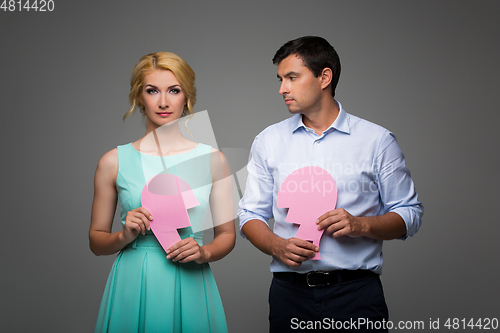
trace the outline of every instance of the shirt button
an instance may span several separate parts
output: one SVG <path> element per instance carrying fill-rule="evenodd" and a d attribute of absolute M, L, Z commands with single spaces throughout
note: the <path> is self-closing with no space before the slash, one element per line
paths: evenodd
<path fill-rule="evenodd" d="M 315 143 L 318 144 L 320 143 L 320 140 L 316 140 Z"/>

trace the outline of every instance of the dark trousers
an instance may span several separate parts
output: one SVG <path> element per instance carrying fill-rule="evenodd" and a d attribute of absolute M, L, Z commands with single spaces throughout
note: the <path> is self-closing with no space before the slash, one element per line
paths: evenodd
<path fill-rule="evenodd" d="M 269 298 L 270 312 L 269 317 L 271 333 L 296 332 L 324 332 L 328 331 L 339 332 L 388 332 L 386 324 L 388 317 L 388 311 L 379 275 L 374 275 L 355 280 L 322 287 L 310 287 L 306 285 L 274 277 L 270 289 Z"/>

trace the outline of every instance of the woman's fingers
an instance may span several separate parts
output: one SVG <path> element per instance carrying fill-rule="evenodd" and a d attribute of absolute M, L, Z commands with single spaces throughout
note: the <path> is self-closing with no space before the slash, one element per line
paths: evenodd
<path fill-rule="evenodd" d="M 172 261 L 184 263 L 198 259 L 200 255 L 200 245 L 192 238 L 190 237 L 185 239 L 178 242 L 170 247 L 167 251 L 167 259 L 172 259 Z"/>
<path fill-rule="evenodd" d="M 142 213 L 141 219 L 142 219 L 147 230 L 150 230 L 150 221 L 154 219 L 153 218 L 150 213 L 147 209 L 143 207 L 140 207 L 136 210 L 141 213 Z"/>
<path fill-rule="evenodd" d="M 145 235 L 146 230 L 150 230 L 150 220 L 153 220 L 151 215 L 144 207 L 140 207 L 135 209 L 128 212 L 125 225 L 125 228 L 131 228 L 138 231 L 138 233 Z"/>

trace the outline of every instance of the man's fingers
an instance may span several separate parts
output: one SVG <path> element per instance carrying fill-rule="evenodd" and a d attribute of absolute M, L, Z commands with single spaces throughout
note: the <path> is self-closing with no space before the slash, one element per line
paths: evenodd
<path fill-rule="evenodd" d="M 319 251 L 319 248 L 311 242 L 297 238 L 293 237 L 291 239 L 290 237 L 290 242 L 300 249 L 305 249 L 309 254 L 312 250 L 313 253 Z"/>
<path fill-rule="evenodd" d="M 325 233 L 330 234 L 328 235 L 333 235 L 336 231 L 340 230 L 344 227 L 341 222 L 339 222 L 331 225 L 327 228 L 325 229 Z"/>
<path fill-rule="evenodd" d="M 292 260 L 286 260 L 284 263 L 289 266 L 294 267 L 298 267 L 300 266 L 302 262 L 296 262 Z"/>
<path fill-rule="evenodd" d="M 329 211 L 325 213 L 319 217 L 318 218 L 316 222 L 319 223 L 331 216 L 333 215 L 334 211 L 334 210 L 330 211 Z"/>
<path fill-rule="evenodd" d="M 291 238 L 286 248 L 287 258 L 296 263 L 300 264 L 314 256 L 317 251 L 319 251 L 319 248 L 310 242 L 296 238 Z"/>
<path fill-rule="evenodd" d="M 320 223 L 324 221 L 324 220 L 335 216 L 339 214 L 341 209 L 335 209 L 330 211 L 329 211 L 318 217 L 317 221 L 315 222 Z"/>
<path fill-rule="evenodd" d="M 318 230 L 328 229 L 331 226 L 341 221 L 341 219 L 339 215 L 337 214 L 333 214 L 321 220 L 319 218 L 317 221 Z"/>

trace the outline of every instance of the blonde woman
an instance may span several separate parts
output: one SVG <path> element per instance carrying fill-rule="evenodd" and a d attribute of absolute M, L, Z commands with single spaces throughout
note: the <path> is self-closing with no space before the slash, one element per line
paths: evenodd
<path fill-rule="evenodd" d="M 113 265 L 105 288 L 98 316 L 95 332 L 227 332 L 227 327 L 223 308 L 216 284 L 208 263 L 223 258 L 233 249 L 235 241 L 234 216 L 229 202 L 232 197 L 227 163 L 223 155 L 210 146 L 191 141 L 182 135 L 177 122 L 183 115 L 193 114 L 193 106 L 196 100 L 195 75 L 190 66 L 174 53 L 160 52 L 143 56 L 133 70 L 129 98 L 132 107 L 123 118 L 130 116 L 137 107 L 146 119 L 146 134 L 139 140 L 116 148 L 103 155 L 96 169 L 94 183 L 95 187 L 89 235 L 91 251 L 97 255 L 109 255 L 119 252 Z M 191 227 L 179 229 L 180 240 L 165 251 L 151 230 L 150 222 L 155 218 L 146 208 L 141 206 L 141 193 L 150 176 L 164 172 L 167 165 L 173 166 L 179 178 L 191 185 L 199 205 L 187 211 L 192 225 L 200 223 L 210 210 L 214 224 L 214 237 L 210 243 L 203 245 L 201 232 L 194 233 Z M 112 233 L 112 220 L 118 203 L 123 230 Z M 193 187 L 204 182 L 208 183 L 199 190 Z"/>

